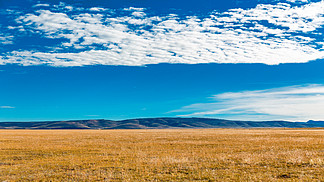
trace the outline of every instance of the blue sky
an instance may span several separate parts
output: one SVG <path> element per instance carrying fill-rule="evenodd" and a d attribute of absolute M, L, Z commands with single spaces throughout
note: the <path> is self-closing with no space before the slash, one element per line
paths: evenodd
<path fill-rule="evenodd" d="M 82 119 L 120 119 L 144 117 L 207 117 L 244 120 L 288 120 L 292 121 L 323 120 L 324 96 L 323 51 L 324 1 L 296 0 L 254 0 L 241 1 L 237 0 L 225 1 L 212 0 L 189 1 L 178 0 L 154 1 L 139 0 L 107 1 L 85 1 L 81 0 L 67 1 L 37 1 L 33 0 L 13 1 L 0 1 L 0 121 L 28 121 Z"/>

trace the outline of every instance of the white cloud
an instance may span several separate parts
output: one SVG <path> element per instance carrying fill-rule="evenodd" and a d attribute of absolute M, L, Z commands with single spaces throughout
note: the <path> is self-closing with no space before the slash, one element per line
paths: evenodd
<path fill-rule="evenodd" d="M 143 11 L 146 9 L 144 8 L 140 8 L 132 7 L 128 7 L 130 8 L 125 8 L 122 10 L 129 11 Z"/>
<path fill-rule="evenodd" d="M 102 11 L 106 11 L 107 9 L 99 7 L 93 7 L 88 10 L 93 11 L 98 11 L 98 12 Z"/>
<path fill-rule="evenodd" d="M 298 6 L 292 7 L 288 4 L 280 3 L 276 5 L 262 4 L 253 9 L 247 10 L 238 10 L 236 9 L 231 12 L 227 14 L 242 15 L 241 22 L 249 22 L 257 20 L 265 20 L 273 24 L 289 28 L 289 31 L 293 32 L 297 31 L 308 32 L 312 31 L 324 25 L 324 1 L 319 1 L 321 2 L 307 4 L 303 6 Z"/>
<path fill-rule="evenodd" d="M 14 109 L 16 107 L 8 106 L 0 106 L 0 109 Z"/>
<path fill-rule="evenodd" d="M 32 7 L 50 7 L 50 5 L 48 4 L 37 4 Z"/>
<path fill-rule="evenodd" d="M 140 17 L 144 17 L 147 15 L 143 12 L 136 11 L 132 13 L 133 16 Z"/>
<path fill-rule="evenodd" d="M 13 44 L 13 42 L 14 36 L 6 34 L 1 34 L 0 32 L 0 44 L 4 44 L 5 45 L 9 44 Z"/>
<path fill-rule="evenodd" d="M 306 3 L 310 1 L 308 0 L 287 0 L 287 2 L 296 3 L 300 3 L 298 2 Z"/>
<path fill-rule="evenodd" d="M 219 94 L 212 97 L 213 102 L 209 103 L 205 103 L 193 104 L 171 112 L 186 112 L 191 114 L 185 114 L 181 116 L 204 116 L 225 117 L 229 119 L 246 120 L 279 120 L 302 121 L 306 121 L 311 119 L 316 120 L 324 120 L 324 115 L 323 111 L 324 105 L 324 85 L 310 85 L 306 86 L 300 86 L 286 87 L 273 89 L 227 93 Z"/>
<path fill-rule="evenodd" d="M 262 63 L 271 65 L 283 63 L 302 63 L 318 59 L 324 58 L 324 53 L 322 47 L 324 41 L 315 39 L 312 35 L 317 34 L 316 30 L 324 26 L 324 1 L 311 3 L 301 6 L 297 6 L 281 3 L 275 5 L 263 4 L 259 5 L 255 8 L 245 10 L 241 9 L 233 9 L 223 13 L 216 12 L 204 17 L 189 16 L 181 19 L 177 15 L 159 16 L 150 16 L 146 13 L 144 8 L 136 8 L 132 7 L 121 10 L 128 15 L 120 16 L 107 13 L 100 13 L 96 7 L 92 8 L 87 12 L 82 11 L 78 12 L 75 7 L 72 14 L 64 11 L 38 10 L 32 14 L 26 14 L 16 19 L 26 31 L 42 34 L 47 38 L 54 39 L 64 38 L 66 40 L 60 45 L 53 47 L 51 51 L 44 52 L 40 50 L 26 51 L 15 51 L 6 54 L 5 58 L 0 64 L 17 63 L 24 65 L 45 64 L 56 66 L 77 66 L 98 64 L 107 65 L 123 65 L 138 66 L 147 64 L 172 63 L 196 64 L 201 63 Z M 67 9 L 65 4 L 60 4 L 61 9 Z"/>

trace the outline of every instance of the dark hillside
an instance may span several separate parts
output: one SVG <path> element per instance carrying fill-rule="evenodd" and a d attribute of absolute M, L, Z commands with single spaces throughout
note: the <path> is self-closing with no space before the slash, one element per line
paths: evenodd
<path fill-rule="evenodd" d="M 96 120 L 77 120 L 65 121 L 31 122 L 0 122 L 0 129 L 155 129 L 178 128 L 259 128 L 264 127 L 268 128 L 279 127 L 295 128 L 316 127 L 324 127 L 324 121 L 293 122 L 281 121 L 264 121 L 260 122 L 246 121 L 235 121 L 219 119 L 203 118 L 142 118 L 140 119 L 129 119 L 120 121 L 106 120 L 102 119 Z"/>

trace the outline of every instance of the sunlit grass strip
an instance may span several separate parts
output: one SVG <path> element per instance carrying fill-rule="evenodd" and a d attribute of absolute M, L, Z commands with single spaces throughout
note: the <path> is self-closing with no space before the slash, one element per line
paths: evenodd
<path fill-rule="evenodd" d="M 305 181 L 324 181 L 324 129 L 292 129 L 288 130 L 280 129 L 187 129 L 185 130 L 46 130 L 0 130 L 0 181 L 27 181 L 31 180 L 38 181 L 106 181 L 184 181 L 188 180 L 209 181 L 222 181 L 226 180 L 243 181 L 271 181 L 278 180 Z"/>

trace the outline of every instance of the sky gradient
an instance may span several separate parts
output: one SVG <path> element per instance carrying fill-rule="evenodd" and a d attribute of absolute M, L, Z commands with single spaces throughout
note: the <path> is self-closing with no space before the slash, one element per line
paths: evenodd
<path fill-rule="evenodd" d="M 0 121 L 29 121 L 83 119 L 120 119 L 144 117 L 208 117 L 241 120 L 286 120 L 293 121 L 324 120 L 324 73 L 323 31 L 324 25 L 324 1 L 293 0 L 231 1 L 206 0 L 186 2 L 182 0 L 150 1 L 143 0 L 101 1 L 66 0 L 62 1 L 21 1 L 0 1 Z"/>

